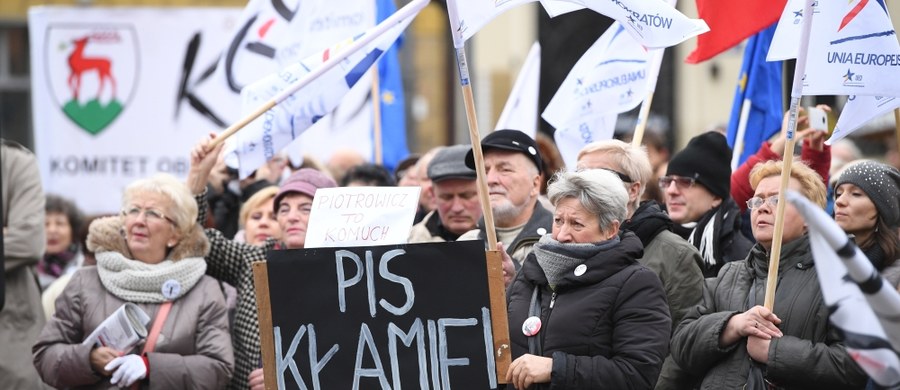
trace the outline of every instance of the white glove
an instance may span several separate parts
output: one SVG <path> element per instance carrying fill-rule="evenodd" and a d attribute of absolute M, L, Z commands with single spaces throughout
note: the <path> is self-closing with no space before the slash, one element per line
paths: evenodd
<path fill-rule="evenodd" d="M 139 380 L 146 378 L 147 372 L 147 368 L 143 360 L 139 355 L 129 354 L 114 359 L 103 368 L 107 371 L 112 372 L 111 384 L 117 385 L 121 388 L 125 388 L 130 386 Z"/>

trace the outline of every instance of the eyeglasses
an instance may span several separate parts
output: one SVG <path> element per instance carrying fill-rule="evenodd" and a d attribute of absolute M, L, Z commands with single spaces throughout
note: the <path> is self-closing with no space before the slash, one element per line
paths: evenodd
<path fill-rule="evenodd" d="M 692 178 L 670 175 L 672 176 L 668 176 L 660 177 L 658 183 L 660 189 L 664 191 L 674 182 L 679 190 L 687 189 L 692 187 L 696 181 L 696 178 Z"/>
<path fill-rule="evenodd" d="M 149 208 L 143 208 L 136 206 L 132 206 L 127 208 L 122 211 L 123 215 L 129 218 L 135 219 L 139 218 L 142 213 L 145 217 L 147 222 L 156 222 L 167 221 L 174 226 L 178 226 L 173 219 L 166 217 L 161 211 L 155 209 Z"/>
<path fill-rule="evenodd" d="M 776 207 L 778 203 L 778 195 L 775 195 L 765 198 L 755 197 L 749 199 L 746 203 L 748 208 L 752 210 L 761 207 L 764 203 L 769 205 L 771 207 Z"/>

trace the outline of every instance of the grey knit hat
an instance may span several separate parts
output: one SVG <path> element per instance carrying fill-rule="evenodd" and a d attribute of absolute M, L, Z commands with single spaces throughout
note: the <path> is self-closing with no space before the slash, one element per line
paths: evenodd
<path fill-rule="evenodd" d="M 843 171 L 835 183 L 835 188 L 846 183 L 852 184 L 862 189 L 874 204 L 878 213 L 889 227 L 900 227 L 900 171 L 888 165 L 869 160 L 864 160 L 851 165 Z"/>

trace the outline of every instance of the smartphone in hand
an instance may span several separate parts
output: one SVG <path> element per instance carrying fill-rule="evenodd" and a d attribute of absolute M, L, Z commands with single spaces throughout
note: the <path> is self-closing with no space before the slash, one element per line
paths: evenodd
<path fill-rule="evenodd" d="M 810 128 L 814 129 L 818 131 L 829 132 L 828 122 L 828 118 L 827 114 L 824 109 L 819 108 L 815 107 L 807 107 L 806 109 L 809 120 Z"/>

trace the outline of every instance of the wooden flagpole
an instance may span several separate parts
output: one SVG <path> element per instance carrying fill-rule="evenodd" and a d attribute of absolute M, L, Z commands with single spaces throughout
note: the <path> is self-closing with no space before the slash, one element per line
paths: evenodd
<path fill-rule="evenodd" d="M 485 223 L 484 228 L 487 239 L 486 262 L 490 300 L 491 325 L 497 381 L 506 384 L 506 374 L 511 364 L 511 354 L 504 279 L 502 268 L 502 254 L 496 250 L 497 242 L 495 227 L 486 180 L 486 172 L 478 127 L 474 100 L 465 49 L 465 42 L 462 36 L 463 30 L 460 23 L 455 0 L 447 0 L 447 6 L 450 22 L 450 27 L 456 53 L 458 71 L 473 152 L 477 186 Z"/>
<path fill-rule="evenodd" d="M 789 123 L 785 130 L 786 136 L 786 142 L 784 152 L 782 173 L 779 194 L 779 201 L 776 208 L 776 216 L 773 241 L 770 253 L 769 266 L 764 303 L 765 307 L 772 310 L 774 306 L 775 291 L 777 286 L 779 264 L 781 251 L 784 220 L 784 212 L 787 201 L 784 201 L 790 178 L 793 159 L 793 151 L 796 143 L 795 136 L 803 85 L 802 80 L 805 73 L 809 40 L 813 17 L 812 6 L 814 0 L 806 0 L 803 12 L 803 22 L 800 46 L 796 62 L 791 95 Z"/>
<path fill-rule="evenodd" d="M 641 145 L 643 136 L 649 116 L 650 109 L 655 91 L 654 90 L 649 90 L 643 102 L 642 102 L 638 118 L 632 139 L 632 145 L 637 146 Z"/>
<path fill-rule="evenodd" d="M 373 79 L 371 90 L 373 115 L 373 161 L 379 165 L 383 165 L 382 133 L 381 102 L 380 82 L 378 68 L 378 64 L 376 63 L 371 71 Z"/>
<path fill-rule="evenodd" d="M 492 336 L 493 336 L 497 377 L 498 383 L 505 383 L 506 374 L 511 364 L 511 354 L 505 289 L 502 265 L 502 254 L 496 250 L 497 242 L 495 227 L 486 180 L 486 172 L 478 127 L 473 94 L 469 76 L 464 43 L 462 47 L 456 48 L 457 62 L 473 154 L 476 169 L 478 193 L 482 208 L 485 224 L 484 228 L 488 247 L 486 254 L 491 310 Z"/>

